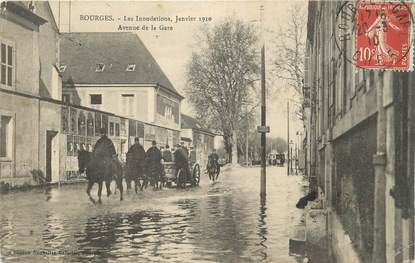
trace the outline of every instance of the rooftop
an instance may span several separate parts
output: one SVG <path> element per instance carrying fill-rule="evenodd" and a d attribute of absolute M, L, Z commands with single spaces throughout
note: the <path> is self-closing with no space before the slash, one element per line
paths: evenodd
<path fill-rule="evenodd" d="M 190 116 L 183 114 L 181 114 L 181 128 L 184 129 L 194 129 L 203 132 L 215 135 L 213 132 L 208 129 L 204 127 L 194 118 Z"/>
<path fill-rule="evenodd" d="M 69 84 L 146 84 L 159 85 L 169 91 L 181 97 L 149 51 L 136 34 L 125 32 L 89 32 L 85 33 L 63 33 L 60 46 L 61 58 L 61 65 L 65 68 L 62 73 L 64 83 Z"/>

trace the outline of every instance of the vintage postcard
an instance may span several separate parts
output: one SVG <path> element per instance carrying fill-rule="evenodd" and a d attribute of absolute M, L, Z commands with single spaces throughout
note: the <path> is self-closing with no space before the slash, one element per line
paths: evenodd
<path fill-rule="evenodd" d="M 143 262 L 396 263 L 415 263 L 414 183 L 415 173 L 415 140 L 414 3 L 410 0 L 311 1 L 307 0 L 181 1 L 177 0 L 155 1 L 8 1 L 0 0 L 0 263 L 19 262 Z"/>

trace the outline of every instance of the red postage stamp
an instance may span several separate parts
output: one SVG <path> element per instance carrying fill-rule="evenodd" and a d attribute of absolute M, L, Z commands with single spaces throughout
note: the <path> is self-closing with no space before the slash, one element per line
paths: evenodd
<path fill-rule="evenodd" d="M 366 69 L 387 69 L 405 71 L 410 71 L 413 67 L 413 53 L 412 44 L 413 35 L 412 4 L 403 2 L 388 2 L 376 3 L 363 1 L 358 4 L 356 15 L 356 45 L 355 60 L 358 67 Z"/>

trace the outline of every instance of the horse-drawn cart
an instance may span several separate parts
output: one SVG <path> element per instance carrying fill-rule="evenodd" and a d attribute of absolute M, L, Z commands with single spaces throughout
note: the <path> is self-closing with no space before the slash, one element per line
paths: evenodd
<path fill-rule="evenodd" d="M 189 184 L 193 186 L 198 186 L 200 182 L 200 167 L 198 163 L 192 164 L 194 165 L 189 165 L 190 176 L 188 173 L 189 172 L 184 169 L 180 169 L 176 172 L 176 167 L 174 162 L 165 162 L 163 163 L 165 174 L 165 180 L 167 187 L 171 187 L 174 183 L 176 187 L 183 188 L 184 188 Z"/>

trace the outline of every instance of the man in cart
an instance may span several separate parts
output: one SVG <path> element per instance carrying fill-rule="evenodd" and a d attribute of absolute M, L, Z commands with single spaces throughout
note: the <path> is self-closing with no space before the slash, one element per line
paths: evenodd
<path fill-rule="evenodd" d="M 176 149 L 174 153 L 174 158 L 176 170 L 176 175 L 180 169 L 182 169 L 187 172 L 187 176 L 190 176 L 190 173 L 188 159 L 187 151 L 180 145 L 176 145 Z"/>
<path fill-rule="evenodd" d="M 193 145 L 190 146 L 189 159 L 190 167 L 194 167 L 193 166 L 196 162 L 196 152 L 193 146 Z"/>
<path fill-rule="evenodd" d="M 169 145 L 166 145 L 165 150 L 162 155 L 163 155 L 163 158 L 164 162 L 172 162 L 172 153 L 169 148 Z"/>

